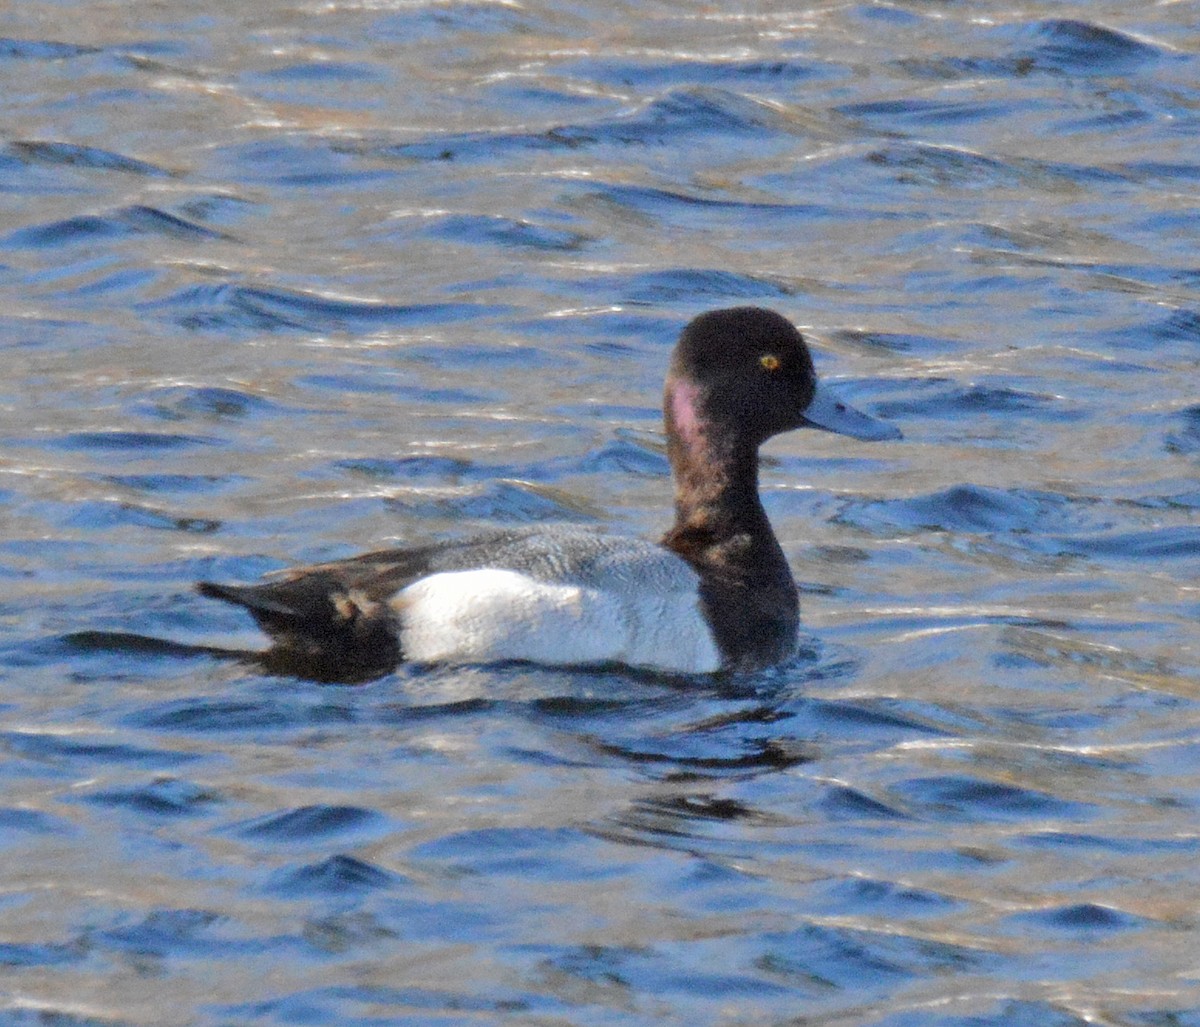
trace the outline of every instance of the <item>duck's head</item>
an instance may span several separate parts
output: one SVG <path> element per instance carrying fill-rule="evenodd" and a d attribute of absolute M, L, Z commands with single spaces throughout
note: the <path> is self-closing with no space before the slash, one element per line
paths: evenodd
<path fill-rule="evenodd" d="M 818 384 L 811 355 L 801 334 L 786 318 L 772 311 L 755 307 L 740 307 L 711 311 L 697 316 L 684 328 L 673 354 L 665 390 L 665 409 L 669 433 L 685 444 L 702 435 L 711 441 L 720 436 L 756 447 L 775 434 L 808 426 L 871 441 L 901 438 L 901 431 L 852 407 Z"/>

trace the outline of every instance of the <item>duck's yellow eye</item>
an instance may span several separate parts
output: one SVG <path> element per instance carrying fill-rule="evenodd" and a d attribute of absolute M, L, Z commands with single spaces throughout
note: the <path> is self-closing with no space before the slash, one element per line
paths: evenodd
<path fill-rule="evenodd" d="M 760 357 L 760 365 L 768 371 L 775 372 L 780 366 L 780 360 L 775 354 L 765 354 Z"/>

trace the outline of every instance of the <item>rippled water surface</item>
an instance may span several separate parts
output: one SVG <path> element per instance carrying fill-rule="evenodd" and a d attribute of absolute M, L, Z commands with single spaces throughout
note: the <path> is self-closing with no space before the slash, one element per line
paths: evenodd
<path fill-rule="evenodd" d="M 253 3 L 26 0 L 0 8 L 0 518 L 0 1010 L 12 1025 L 362 1024 L 681 1025 L 1200 1025 L 1200 21 L 1195 4 L 922 2 L 809 4 L 481 0 L 265 0 Z M 193 593 L 195 579 L 246 580 L 281 566 L 490 525 L 569 520 L 654 536 L 667 524 L 671 493 L 657 410 L 666 357 L 680 325 L 699 310 L 741 302 L 771 306 L 797 321 L 816 342 L 818 366 L 852 401 L 903 428 L 905 441 L 877 445 L 803 431 L 770 444 L 764 498 L 803 588 L 805 651 L 789 666 L 757 678 L 695 682 L 518 667 L 414 670 L 352 688 L 268 676 L 200 648 L 256 644 L 250 621 Z"/>

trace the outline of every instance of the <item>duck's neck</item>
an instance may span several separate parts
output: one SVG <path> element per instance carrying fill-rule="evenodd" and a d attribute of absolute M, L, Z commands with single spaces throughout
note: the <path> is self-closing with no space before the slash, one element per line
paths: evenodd
<path fill-rule="evenodd" d="M 699 572 L 701 601 L 726 666 L 733 668 L 766 666 L 785 658 L 795 649 L 798 621 L 798 596 L 788 563 L 767 519 L 758 494 L 758 458 L 756 440 L 739 440 L 737 431 L 722 431 L 702 414 L 699 391 L 688 382 L 672 382 L 666 389 L 665 413 L 676 492 L 676 522 L 663 539 L 663 545 L 680 555 Z"/>
<path fill-rule="evenodd" d="M 672 382 L 667 388 L 664 409 L 669 442 L 669 455 L 675 482 L 675 522 L 666 543 L 690 558 L 699 557 L 705 550 L 735 546 L 762 559 L 763 550 L 779 551 L 758 494 L 758 447 L 752 442 L 737 438 L 737 432 L 721 432 L 701 414 L 699 389 L 687 382 Z"/>

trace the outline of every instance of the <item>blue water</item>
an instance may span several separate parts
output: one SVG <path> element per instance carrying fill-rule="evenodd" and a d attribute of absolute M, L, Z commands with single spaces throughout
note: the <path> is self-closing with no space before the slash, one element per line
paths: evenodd
<path fill-rule="evenodd" d="M 1200 27 L 1190 3 L 862 3 L 817 5 L 386 0 L 212 4 L 26 0 L 0 17 L 0 519 L 0 1021 L 17 1025 L 807 1025 L 893 1027 L 1185 1027 L 1200 1024 Z M 764 497 L 802 587 L 805 647 L 793 664 L 754 678 L 692 683 L 521 667 L 410 669 L 358 688 L 271 677 L 202 648 L 259 644 L 249 620 L 192 592 L 195 579 L 248 580 L 276 568 L 489 525 L 569 520 L 654 536 L 668 522 L 671 492 L 657 408 L 665 362 L 678 327 L 699 310 L 749 301 L 784 311 L 814 339 L 819 369 L 856 404 L 902 427 L 905 441 L 879 445 L 802 432 L 770 444 Z"/>

